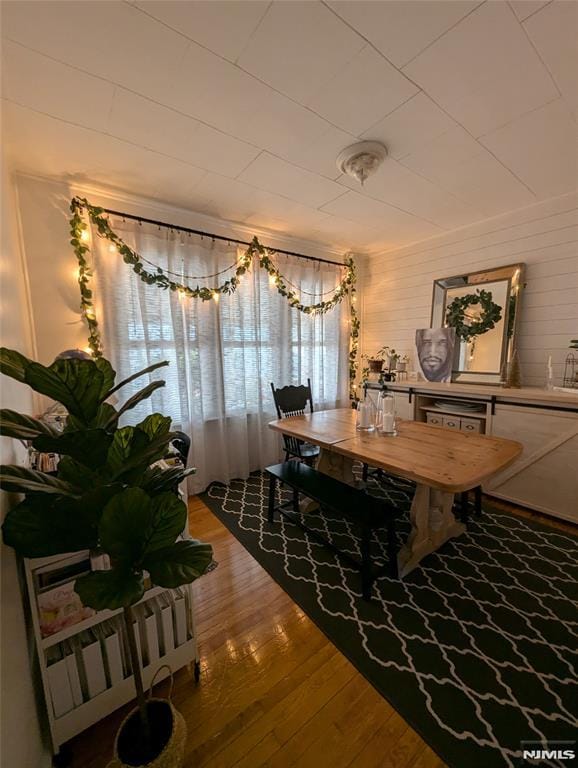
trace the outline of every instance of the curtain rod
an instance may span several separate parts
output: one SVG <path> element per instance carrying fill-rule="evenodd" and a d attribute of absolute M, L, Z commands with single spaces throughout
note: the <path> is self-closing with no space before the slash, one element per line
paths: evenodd
<path fill-rule="evenodd" d="M 231 243 L 250 246 L 250 242 L 206 232 L 181 226 L 169 224 L 165 222 L 155 220 L 104 208 L 103 210 L 108 214 L 144 223 L 197 235 Z M 264 247 L 274 252 L 307 260 L 343 267 L 343 263 L 306 255 L 277 248 Z"/>

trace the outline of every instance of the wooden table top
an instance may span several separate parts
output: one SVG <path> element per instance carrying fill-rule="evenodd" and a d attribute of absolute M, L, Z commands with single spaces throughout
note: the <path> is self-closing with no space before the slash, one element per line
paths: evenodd
<path fill-rule="evenodd" d="M 446 492 L 454 493 L 473 488 L 511 464 L 521 453 L 522 445 L 515 441 L 459 431 L 412 421 L 397 421 L 397 437 L 386 437 L 376 431 L 368 433 L 356 430 L 356 413 L 351 409 L 337 409 L 272 421 L 269 425 L 272 429 L 324 447 L 334 452 Z"/>

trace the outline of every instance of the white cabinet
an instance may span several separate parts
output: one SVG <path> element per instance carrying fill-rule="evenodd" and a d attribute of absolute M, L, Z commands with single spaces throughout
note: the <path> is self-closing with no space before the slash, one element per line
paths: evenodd
<path fill-rule="evenodd" d="M 491 435 L 516 440 L 524 444 L 523 452 L 516 462 L 484 485 L 484 491 L 490 494 L 536 510 L 578 523 L 578 414 L 568 411 L 507 405 L 497 403 L 492 420 Z"/>

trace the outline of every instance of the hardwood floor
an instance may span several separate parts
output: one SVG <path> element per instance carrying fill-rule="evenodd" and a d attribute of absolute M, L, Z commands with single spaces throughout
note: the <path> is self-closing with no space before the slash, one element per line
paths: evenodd
<path fill-rule="evenodd" d="M 219 568 L 195 584 L 195 615 L 202 662 L 201 684 L 195 685 L 191 669 L 177 672 L 173 701 L 187 721 L 188 734 L 185 768 L 246 768 L 299 766 L 303 768 L 437 768 L 445 764 L 333 645 L 237 541 L 197 497 L 189 500 L 189 526 L 194 537 L 212 543 Z M 129 707 L 125 707 L 71 741 L 74 768 L 104 768 L 111 758 L 114 734 Z M 546 518 L 507 505 L 498 505 L 546 523 Z M 553 526 L 576 533 L 576 526 L 552 520 Z M 167 684 L 162 682 L 155 691 L 165 696 Z"/>

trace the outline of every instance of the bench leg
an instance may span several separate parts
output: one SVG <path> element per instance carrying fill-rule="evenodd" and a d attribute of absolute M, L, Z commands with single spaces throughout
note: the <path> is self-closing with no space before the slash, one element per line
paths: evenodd
<path fill-rule="evenodd" d="M 371 599 L 372 576 L 371 561 L 371 530 L 367 527 L 363 527 L 361 539 L 361 559 L 362 563 L 361 567 L 362 585 L 362 594 L 364 599 L 369 600 Z"/>
<path fill-rule="evenodd" d="M 300 512 L 299 505 L 299 492 L 295 487 L 293 490 L 293 511 L 297 514 L 301 513 Z"/>
<path fill-rule="evenodd" d="M 469 515 L 469 491 L 463 491 L 460 495 L 460 518 L 461 522 L 467 524 Z"/>
<path fill-rule="evenodd" d="M 269 479 L 268 509 L 268 522 L 273 524 L 274 520 L 275 499 L 276 495 L 277 482 L 276 478 L 270 474 Z"/>
<path fill-rule="evenodd" d="M 481 516 L 482 512 L 482 486 L 478 486 L 474 489 L 475 499 L 475 511 L 477 516 Z"/>
<path fill-rule="evenodd" d="M 387 550 L 389 561 L 389 571 L 391 578 L 395 579 L 399 578 L 397 553 L 399 549 L 395 530 L 395 524 L 392 519 L 387 526 Z"/>
<path fill-rule="evenodd" d="M 369 467 L 367 463 L 363 463 L 362 470 L 362 480 L 367 483 L 368 477 Z"/>

